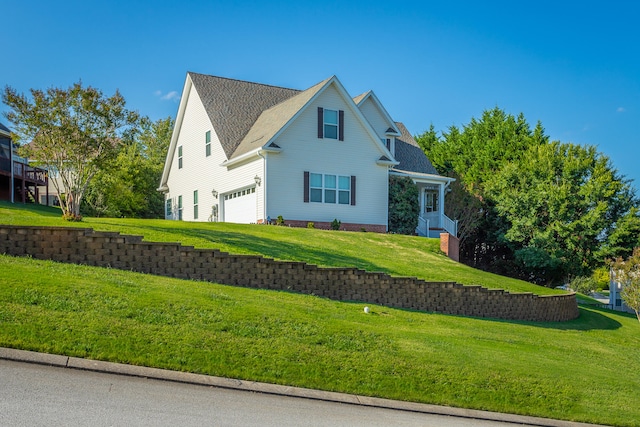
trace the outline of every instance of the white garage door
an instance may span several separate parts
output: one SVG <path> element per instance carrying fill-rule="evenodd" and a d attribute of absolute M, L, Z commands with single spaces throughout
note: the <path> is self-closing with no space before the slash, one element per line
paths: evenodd
<path fill-rule="evenodd" d="M 224 196 L 224 222 L 243 223 L 256 223 L 256 208 L 257 210 L 255 187 L 231 193 Z"/>

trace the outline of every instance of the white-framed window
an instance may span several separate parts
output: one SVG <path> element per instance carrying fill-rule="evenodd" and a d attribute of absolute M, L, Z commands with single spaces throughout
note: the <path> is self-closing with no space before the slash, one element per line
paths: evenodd
<path fill-rule="evenodd" d="M 329 174 L 309 173 L 309 201 L 319 203 L 343 204 L 347 205 L 351 204 L 351 188 L 352 176 L 345 176 Z"/>
<path fill-rule="evenodd" d="M 178 196 L 178 220 L 182 220 L 183 205 L 182 204 L 182 195 Z"/>
<path fill-rule="evenodd" d="M 205 134 L 205 151 L 206 157 L 209 157 L 211 154 L 211 132 L 209 129 Z"/>
<path fill-rule="evenodd" d="M 336 110 L 324 109 L 324 138 L 334 139 L 338 139 L 338 111 Z"/>
<path fill-rule="evenodd" d="M 166 212 L 165 217 L 167 218 L 171 218 L 172 214 L 172 199 L 170 198 L 169 197 L 166 201 L 166 208 L 165 206 Z"/>
<path fill-rule="evenodd" d="M 193 200 L 194 206 L 193 204 L 194 214 L 194 220 L 198 219 L 198 190 L 194 190 L 193 195 Z"/>
<path fill-rule="evenodd" d="M 178 167 L 180 170 L 183 166 L 183 148 L 182 146 L 178 146 Z"/>

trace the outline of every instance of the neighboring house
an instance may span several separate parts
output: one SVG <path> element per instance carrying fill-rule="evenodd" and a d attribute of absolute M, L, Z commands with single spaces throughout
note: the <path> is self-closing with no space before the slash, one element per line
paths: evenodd
<path fill-rule="evenodd" d="M 621 293 L 624 288 L 624 284 L 616 280 L 615 273 L 612 269 L 610 272 L 610 285 L 609 304 L 612 310 L 623 311 L 631 313 L 634 313 L 634 310 L 626 305 L 624 301 L 622 300 Z"/>
<path fill-rule="evenodd" d="M 416 232 L 422 235 L 433 235 L 443 229 L 455 235 L 457 224 L 444 216 L 444 194 L 452 179 L 439 175 L 403 124 L 393 121 L 374 93 L 370 91 L 352 99 L 335 75 L 303 91 L 188 72 L 159 189 L 165 194 L 167 219 L 248 223 L 266 223 L 282 216 L 288 225 L 305 226 L 312 221 L 317 228 L 327 228 L 334 219 L 341 221 L 343 229 L 386 232 L 388 224 L 389 174 L 411 177 L 420 189 L 420 224 Z"/>
<path fill-rule="evenodd" d="M 13 202 L 51 204 L 53 200 L 49 191 L 49 180 L 45 169 L 30 166 L 28 160 L 17 155 L 15 147 L 11 139 L 11 131 L 0 122 L 0 200 L 5 200 Z"/>

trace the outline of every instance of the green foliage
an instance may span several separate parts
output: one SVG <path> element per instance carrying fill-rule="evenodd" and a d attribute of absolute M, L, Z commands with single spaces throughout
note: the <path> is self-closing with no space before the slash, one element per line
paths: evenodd
<path fill-rule="evenodd" d="M 87 190 L 85 201 L 82 208 L 86 215 L 95 216 L 153 218 L 160 218 L 164 216 L 164 199 L 162 194 L 157 191 L 164 165 L 165 156 L 169 146 L 173 127 L 173 120 L 169 117 L 152 123 L 146 118 L 142 120 L 141 131 L 131 143 L 122 147 L 115 158 L 104 168 L 97 172 Z"/>
<path fill-rule="evenodd" d="M 276 220 L 276 225 L 281 226 L 283 226 L 285 223 L 285 221 L 282 215 L 279 215 Z"/>
<path fill-rule="evenodd" d="M 309 229 L 315 229 L 315 224 L 312 222 L 308 222 L 306 228 Z"/>
<path fill-rule="evenodd" d="M 610 274 L 610 270 L 608 266 L 604 266 L 598 268 L 593 271 L 592 277 L 596 285 L 597 290 L 609 290 Z"/>
<path fill-rule="evenodd" d="M 15 134 L 13 139 L 21 145 L 20 154 L 36 161 L 37 164 L 57 173 L 60 177 L 50 181 L 59 193 L 65 195 L 61 208 L 66 217 L 80 218 L 80 207 L 88 185 L 96 173 L 108 165 L 116 156 L 121 146 L 131 140 L 137 128 L 138 114 L 125 109 L 125 101 L 118 91 L 111 97 L 105 97 L 101 91 L 89 86 L 84 88 L 79 81 L 67 89 L 50 88 L 45 91 L 41 90 L 31 89 L 31 99 L 8 86 L 3 90 L 2 101 L 12 109 L 6 116 L 13 125 Z"/>
<path fill-rule="evenodd" d="M 420 209 L 419 200 L 419 191 L 416 184 L 410 178 L 391 175 L 389 178 L 389 232 L 410 235 L 414 234 L 418 223 L 418 218 Z"/>
<path fill-rule="evenodd" d="M 632 254 L 628 259 L 619 258 L 612 262 L 611 267 L 613 271 L 614 277 L 617 282 L 622 284 L 623 288 L 620 294 L 626 305 L 635 311 L 638 321 L 640 321 L 640 247 L 634 249 Z"/>
<path fill-rule="evenodd" d="M 334 219 L 331 223 L 330 228 L 331 226 L 331 229 L 336 231 L 339 230 L 340 230 L 341 225 L 341 221 L 337 220 L 339 219 Z"/>
<path fill-rule="evenodd" d="M 573 291 L 581 294 L 588 295 L 599 288 L 599 286 L 596 282 L 593 277 L 589 276 L 578 276 L 580 277 L 575 277 L 570 281 L 569 286 Z"/>
<path fill-rule="evenodd" d="M 621 218 L 616 222 L 613 229 L 610 234 L 608 239 L 604 242 L 603 246 L 596 256 L 602 259 L 615 259 L 619 257 L 628 257 L 632 254 L 634 247 L 640 247 L 640 211 L 637 207 L 633 207 Z"/>
<path fill-rule="evenodd" d="M 517 260 L 525 270 L 532 272 L 538 279 L 547 282 L 557 282 L 568 276 L 589 275 L 601 261 L 597 255 L 610 230 L 614 228 L 615 222 L 622 214 L 630 209 L 633 203 L 630 189 L 611 166 L 608 158 L 596 151 L 595 147 L 553 143 L 531 147 L 520 161 L 507 164 L 487 185 L 487 194 L 495 203 L 497 213 L 508 222 L 509 226 L 501 237 L 514 252 Z"/>
<path fill-rule="evenodd" d="M 484 112 L 480 120 L 473 119 L 461 130 L 453 126 L 439 139 L 433 128 L 417 138 L 427 155 L 438 169 L 458 179 L 445 205 L 449 216 L 460 219 L 462 261 L 481 268 L 548 285 L 560 283 L 565 277 L 590 275 L 593 269 L 603 264 L 605 257 L 627 253 L 639 240 L 640 219 L 635 208 L 638 204 L 633 188 L 613 167 L 608 159 L 593 147 L 549 142 L 540 123 L 532 130 L 522 114 L 515 117 L 496 108 Z"/>

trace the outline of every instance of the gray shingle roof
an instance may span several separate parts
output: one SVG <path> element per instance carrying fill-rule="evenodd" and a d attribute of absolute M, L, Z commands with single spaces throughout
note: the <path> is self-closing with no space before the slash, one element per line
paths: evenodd
<path fill-rule="evenodd" d="M 396 137 L 395 144 L 395 157 L 399 164 L 392 169 L 404 171 L 430 174 L 439 175 L 437 171 L 418 144 L 414 138 L 407 129 L 402 122 L 394 122 L 401 133 L 401 137 Z"/>
<path fill-rule="evenodd" d="M 1 123 L 0 124 L 0 130 L 5 131 L 3 132 L 9 133 L 11 132 L 6 126 Z"/>
<path fill-rule="evenodd" d="M 265 144 L 279 131 L 287 124 L 291 118 L 303 108 L 306 103 L 332 78 L 329 78 L 304 91 L 298 93 L 294 96 L 262 112 L 251 128 L 233 153 L 232 157 L 236 157 L 251 151 Z"/>
<path fill-rule="evenodd" d="M 224 149 L 227 158 L 231 158 L 241 142 L 264 111 L 300 93 L 299 90 L 285 88 L 188 72 L 190 77 Z"/>

